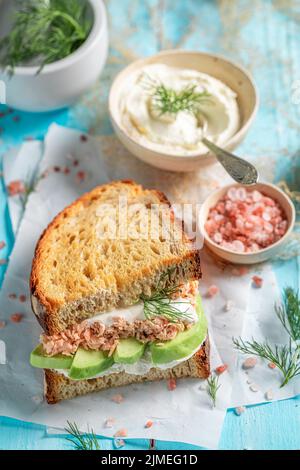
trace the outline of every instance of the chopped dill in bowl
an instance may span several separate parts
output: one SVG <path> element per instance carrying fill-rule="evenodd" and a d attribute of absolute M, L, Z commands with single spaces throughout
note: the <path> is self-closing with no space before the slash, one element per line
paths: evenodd
<path fill-rule="evenodd" d="M 62 59 L 68 56 L 78 49 L 86 40 L 90 33 L 93 23 L 89 8 L 89 2 L 80 0 L 21 0 L 16 3 L 17 9 L 13 9 L 12 24 L 10 32 L 5 36 L 0 39 L 0 64 L 3 68 L 7 68 L 12 75 L 16 66 L 37 65 L 40 72 L 45 65 Z"/>

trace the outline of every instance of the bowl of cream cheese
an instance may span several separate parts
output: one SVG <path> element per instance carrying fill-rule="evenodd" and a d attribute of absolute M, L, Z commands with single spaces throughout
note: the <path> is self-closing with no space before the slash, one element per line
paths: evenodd
<path fill-rule="evenodd" d="M 205 53 L 176 50 L 162 52 L 154 56 L 136 61 L 121 71 L 112 84 L 109 99 L 109 108 L 112 124 L 117 135 L 126 148 L 135 156 L 153 166 L 166 170 L 184 172 L 193 171 L 202 166 L 215 162 L 215 158 L 202 142 L 203 136 L 228 151 L 234 150 L 244 138 L 256 114 L 258 106 L 258 95 L 256 87 L 250 74 L 241 67 L 222 57 Z"/>

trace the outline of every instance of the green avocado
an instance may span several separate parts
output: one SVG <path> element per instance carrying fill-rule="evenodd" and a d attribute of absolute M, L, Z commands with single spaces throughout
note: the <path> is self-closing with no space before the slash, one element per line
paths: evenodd
<path fill-rule="evenodd" d="M 30 364 L 34 367 L 45 369 L 69 369 L 72 364 L 74 356 L 66 356 L 61 354 L 51 357 L 46 355 L 43 349 L 42 345 L 38 345 L 32 352 L 30 356 Z"/>
<path fill-rule="evenodd" d="M 120 340 L 116 349 L 114 353 L 114 361 L 117 363 L 129 364 L 133 364 L 137 362 L 143 355 L 145 350 L 145 344 L 142 343 L 134 338 L 129 338 L 127 339 L 122 339 Z"/>
<path fill-rule="evenodd" d="M 83 348 L 79 348 L 76 353 L 69 373 L 69 377 L 73 379 L 87 379 L 92 377 L 104 371 L 113 365 L 114 361 L 113 356 L 109 357 L 107 353 L 100 351 L 84 350 Z"/>
<path fill-rule="evenodd" d="M 200 320 L 189 329 L 179 333 L 173 340 L 165 342 L 155 342 L 150 345 L 150 348 L 153 364 L 162 364 L 172 362 L 188 356 L 194 352 L 201 344 L 207 336 L 207 321 L 203 311 L 202 301 L 200 295 L 196 298 L 196 310 Z"/>

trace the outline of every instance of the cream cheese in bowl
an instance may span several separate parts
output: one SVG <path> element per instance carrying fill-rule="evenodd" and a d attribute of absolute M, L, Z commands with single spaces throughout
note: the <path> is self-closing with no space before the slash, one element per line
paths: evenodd
<path fill-rule="evenodd" d="M 176 154 L 190 156 L 208 152 L 207 148 L 201 143 L 204 136 L 215 143 L 221 145 L 230 139 L 240 128 L 240 115 L 236 93 L 221 81 L 205 73 L 189 69 L 173 67 L 157 63 L 145 67 L 129 76 L 120 93 L 119 108 L 122 126 L 133 140 L 150 149 L 172 155 Z M 169 106 L 166 112 L 163 107 L 167 101 Z"/>

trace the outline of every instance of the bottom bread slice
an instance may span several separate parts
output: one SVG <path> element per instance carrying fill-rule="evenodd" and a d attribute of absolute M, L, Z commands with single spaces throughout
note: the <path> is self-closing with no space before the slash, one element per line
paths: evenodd
<path fill-rule="evenodd" d="M 195 378 L 204 379 L 208 377 L 210 373 L 209 350 L 209 340 L 207 337 L 201 348 L 188 360 L 181 363 L 173 368 L 164 370 L 155 368 L 151 369 L 146 375 L 134 375 L 123 372 L 112 374 L 97 378 L 77 381 L 71 380 L 58 372 L 51 370 L 45 370 L 46 401 L 50 404 L 54 404 L 60 401 L 95 392 L 110 388 L 119 387 L 149 381 L 155 381 L 173 378 L 177 379 L 182 378 Z"/>

